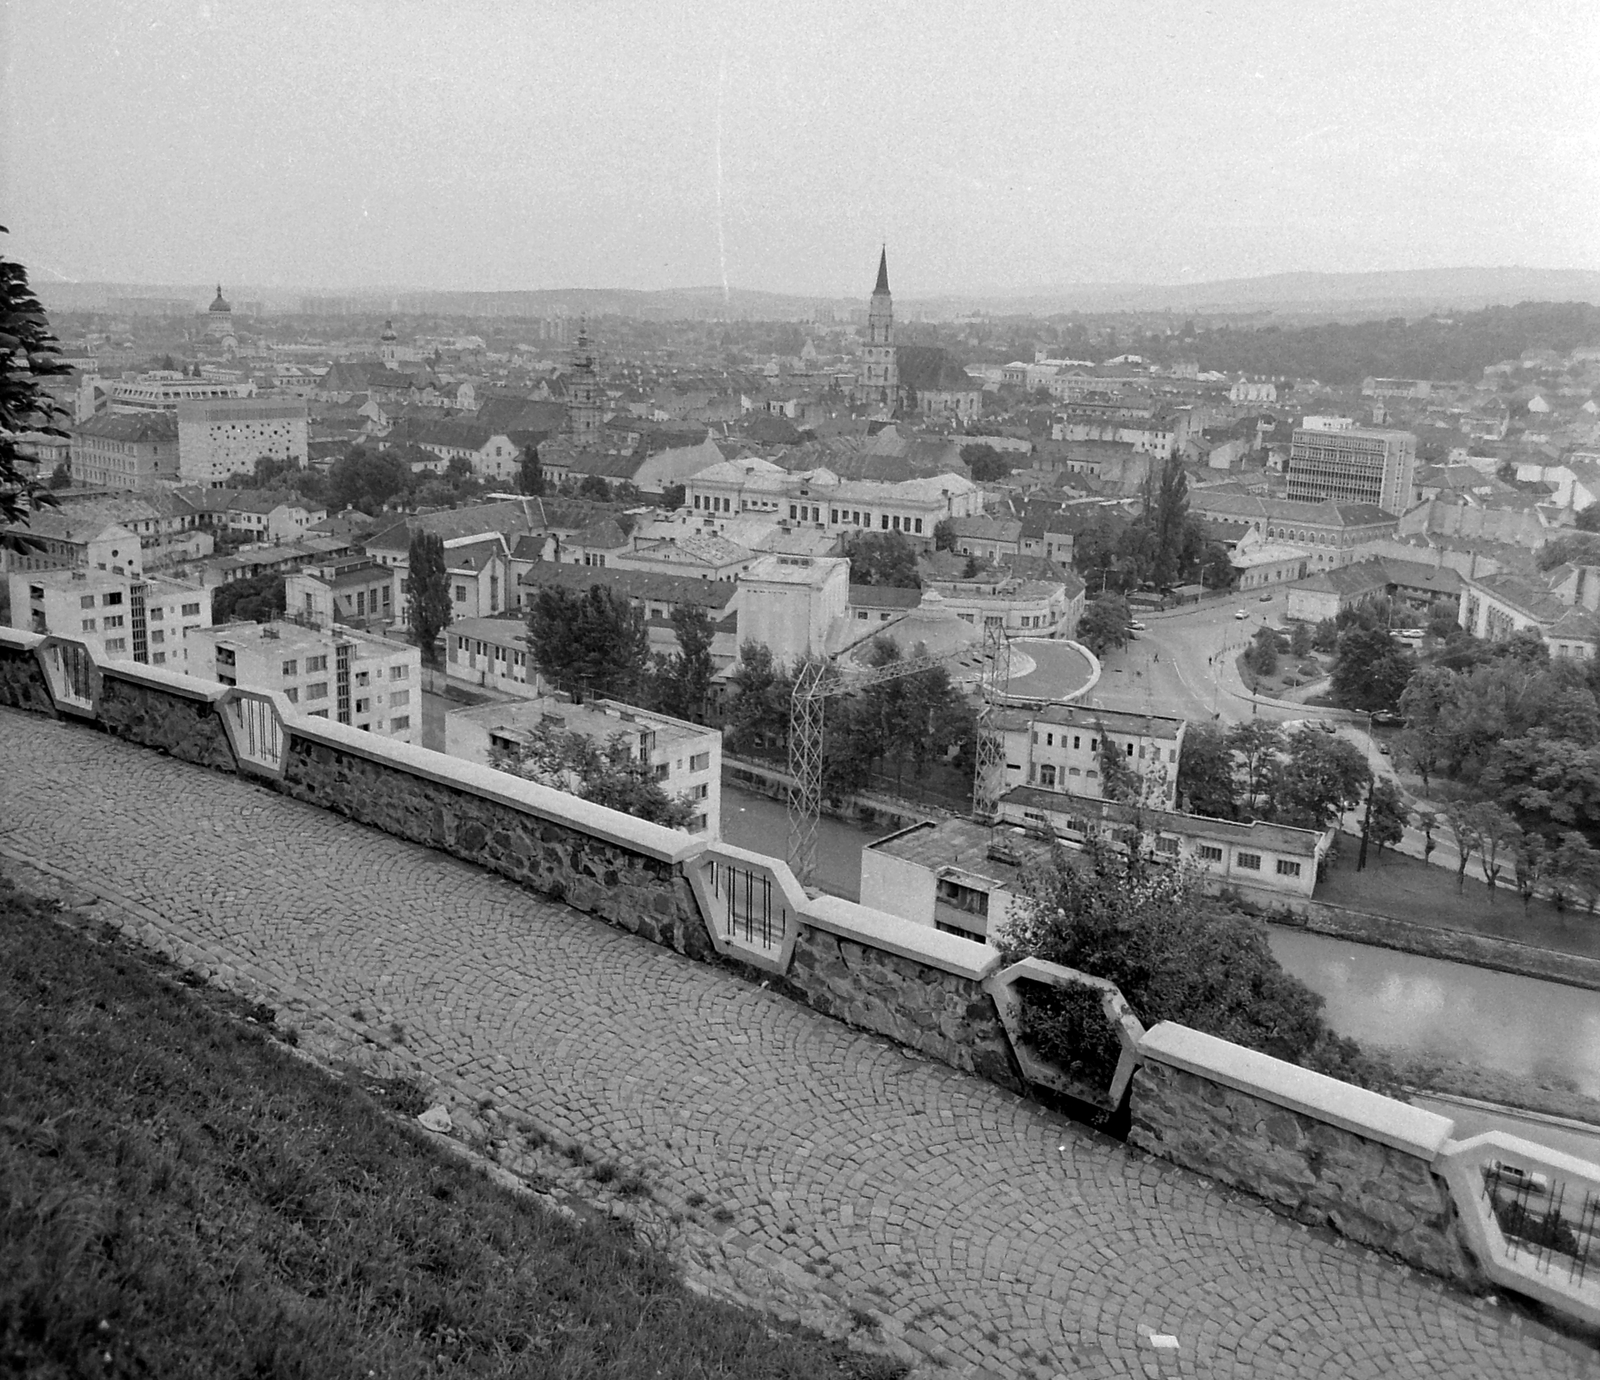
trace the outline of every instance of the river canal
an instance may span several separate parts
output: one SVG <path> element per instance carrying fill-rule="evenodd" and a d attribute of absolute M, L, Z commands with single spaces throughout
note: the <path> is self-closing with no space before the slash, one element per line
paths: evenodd
<path fill-rule="evenodd" d="M 1600 1097 L 1600 994 L 1560 984 L 1274 927 L 1270 931 L 1271 946 L 1284 967 L 1327 1000 L 1325 1015 L 1335 1031 L 1366 1043 L 1496 1068 L 1516 1074 L 1564 1081 L 1587 1095 Z M 723 835 L 729 843 L 782 856 L 788 830 L 784 804 L 723 786 Z M 832 894 L 859 899 L 860 847 L 886 833 L 823 818 L 819 826 L 817 884 Z"/>

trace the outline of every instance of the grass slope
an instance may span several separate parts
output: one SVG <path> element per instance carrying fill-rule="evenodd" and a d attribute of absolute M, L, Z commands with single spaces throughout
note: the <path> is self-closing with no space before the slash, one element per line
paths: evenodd
<path fill-rule="evenodd" d="M 222 993 L 187 990 L 155 961 L 118 942 L 98 943 L 57 923 L 53 908 L 0 882 L 0 1256 L 0 1374 L 29 1376 L 290 1377 L 536 1376 L 541 1377 L 867 1377 L 889 1369 L 805 1333 L 771 1330 L 759 1317 L 687 1292 L 666 1259 L 610 1225 L 574 1223 L 501 1190 L 383 1114 L 367 1094 L 296 1059 Z"/>

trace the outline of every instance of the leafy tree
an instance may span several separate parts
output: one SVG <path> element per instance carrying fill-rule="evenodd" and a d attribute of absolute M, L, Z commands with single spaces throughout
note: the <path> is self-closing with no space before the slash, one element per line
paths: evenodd
<path fill-rule="evenodd" d="M 1323 829 L 1336 821 L 1340 815 L 1360 802 L 1371 772 L 1362 753 L 1346 740 L 1302 727 L 1288 736 L 1282 755 L 1273 760 L 1267 772 L 1266 797 L 1268 813 L 1278 822 L 1306 828 Z"/>
<path fill-rule="evenodd" d="M 669 798 L 654 778 L 652 765 L 636 753 L 628 735 L 619 731 L 601 747 L 586 735 L 541 723 L 529 729 L 514 749 L 495 749 L 490 762 L 496 768 L 651 822 L 677 828 L 687 825 L 695 810 L 684 797 Z"/>
<path fill-rule="evenodd" d="M 1504 854 L 1515 846 L 1521 831 L 1512 818 L 1497 805 L 1491 802 L 1480 802 L 1471 807 L 1478 842 L 1479 862 L 1488 889 L 1491 905 L 1498 879 L 1504 867 Z"/>
<path fill-rule="evenodd" d="M 1399 699 L 1399 710 L 1406 718 L 1406 729 L 1399 737 L 1398 750 L 1402 758 L 1413 766 L 1421 777 L 1425 792 L 1430 788 L 1430 779 L 1444 758 L 1448 743 L 1445 713 L 1458 703 L 1460 683 L 1456 673 L 1442 668 L 1424 666 L 1413 673 Z"/>
<path fill-rule="evenodd" d="M 585 475 L 579 480 L 576 491 L 578 497 L 600 501 L 610 501 L 612 497 L 611 487 L 604 478 L 596 475 Z"/>
<path fill-rule="evenodd" d="M 409 467 L 391 451 L 378 452 L 356 447 L 334 462 L 329 475 L 329 485 L 332 498 L 339 508 L 355 508 L 370 514 L 377 514 L 393 499 L 407 491 L 412 478 Z"/>
<path fill-rule="evenodd" d="M 1270 952 L 1264 926 L 1207 895 L 1195 870 L 1152 863 L 1139 848 L 1123 851 L 1092 837 L 1076 859 L 1057 846 L 1023 876 L 1023 891 L 995 940 L 1005 964 L 1031 955 L 1113 981 L 1143 1022 L 1175 1021 L 1276 1057 L 1329 1073 L 1371 1082 L 1373 1069 L 1362 1064 L 1357 1046 L 1333 1036 L 1320 1014 L 1322 999 L 1284 971 Z M 1024 1010 L 1038 998 L 1025 988 Z M 1043 1051 L 1058 1058 L 1070 1051 Z"/>
<path fill-rule="evenodd" d="M 1077 639 L 1098 657 L 1127 645 L 1131 615 L 1127 601 L 1121 594 L 1106 593 L 1087 603 L 1078 623 Z"/>
<path fill-rule="evenodd" d="M 1011 472 L 1011 465 L 1002 454 L 992 446 L 984 443 L 972 443 L 961 447 L 961 459 L 967 464 L 974 482 L 999 482 L 1007 478 Z"/>
<path fill-rule="evenodd" d="M 933 532 L 935 550 L 946 551 L 954 551 L 956 541 L 953 520 L 946 518 L 936 523 Z"/>
<path fill-rule="evenodd" d="M 1203 816 L 1222 819 L 1235 819 L 1240 814 L 1233 752 L 1223 731 L 1211 722 L 1190 724 L 1184 738 L 1177 781 L 1177 792 L 1184 809 Z"/>
<path fill-rule="evenodd" d="M 740 659 L 729 679 L 731 699 L 728 709 L 725 739 L 729 751 L 744 754 L 786 745 L 788 730 L 792 681 L 774 661 L 770 649 L 764 644 L 747 641 L 740 647 Z"/>
<path fill-rule="evenodd" d="M 212 591 L 212 623 L 218 624 L 234 621 L 270 622 L 286 613 L 285 576 L 269 574 L 216 586 Z"/>
<path fill-rule="evenodd" d="M 1350 628 L 1339 636 L 1331 686 L 1334 699 L 1341 706 L 1370 711 L 1394 706 L 1407 686 L 1413 667 L 1412 659 L 1388 633 L 1378 629 Z"/>
<path fill-rule="evenodd" d="M 541 587 L 528 612 L 529 645 L 537 670 L 554 685 L 580 699 L 595 695 L 636 703 L 648 666 L 648 637 L 643 612 L 598 583 L 581 593 L 554 586 Z"/>
<path fill-rule="evenodd" d="M 1600 744 L 1554 737 L 1539 728 L 1528 735 L 1499 743 L 1479 783 L 1523 828 L 1552 839 L 1573 828 L 1591 839 L 1600 839 Z"/>
<path fill-rule="evenodd" d="M 1310 625 L 1303 622 L 1297 622 L 1292 630 L 1290 646 L 1291 654 L 1297 659 L 1303 659 L 1310 655 L 1313 650 L 1313 633 Z"/>
<path fill-rule="evenodd" d="M 910 541 L 900 532 L 857 533 L 846 540 L 845 553 L 850 561 L 850 580 L 851 584 L 920 588 L 915 549 Z"/>
<path fill-rule="evenodd" d="M 423 659 L 430 665 L 437 664 L 439 636 L 451 620 L 453 612 L 450 596 L 449 577 L 443 541 L 438 535 L 418 530 L 412 534 L 408 557 L 407 589 L 409 626 L 415 643 L 420 648 Z"/>
<path fill-rule="evenodd" d="M 1562 835 L 1550 866 L 1551 878 L 1557 898 L 1563 898 L 1570 892 L 1585 902 L 1586 909 L 1592 916 L 1600 899 L 1600 852 L 1580 832 L 1570 831 Z M 1558 908 L 1563 903 L 1557 899 Z"/>
<path fill-rule="evenodd" d="M 1251 807 L 1266 793 L 1272 765 L 1284 745 L 1283 733 L 1277 724 L 1267 720 L 1253 718 L 1235 725 L 1228 730 L 1225 739 L 1228 748 L 1241 759 L 1244 792 Z"/>
<path fill-rule="evenodd" d="M 1313 648 L 1318 651 L 1325 652 L 1333 652 L 1336 648 L 1339 629 L 1333 619 L 1322 619 L 1315 627 L 1313 631 Z"/>
<path fill-rule="evenodd" d="M 1385 846 L 1396 846 L 1404 839 L 1404 832 L 1411 819 L 1411 812 L 1400 789 L 1392 779 L 1385 777 L 1375 777 L 1369 783 L 1369 810 L 1364 819 L 1364 830 L 1367 841 L 1376 846 L 1379 858 Z"/>
<path fill-rule="evenodd" d="M 686 495 L 686 486 L 680 483 L 666 486 L 661 493 L 660 505 L 663 509 L 674 510 L 684 507 Z"/>
<path fill-rule="evenodd" d="M 525 496 L 544 496 L 547 491 L 547 484 L 539 460 L 537 447 L 531 445 L 524 448 L 519 455 L 518 468 L 518 487 Z"/>
<path fill-rule="evenodd" d="M 1103 721 L 1097 723 L 1098 738 L 1097 761 L 1100 774 L 1100 794 L 1107 800 L 1129 803 L 1138 801 L 1141 785 L 1139 775 L 1128 763 L 1125 750 L 1109 738 Z"/>
<path fill-rule="evenodd" d="M 1279 663 L 1278 637 L 1271 628 L 1261 627 L 1256 633 L 1246 655 L 1247 664 L 1257 675 L 1265 677 L 1276 674 Z"/>
<path fill-rule="evenodd" d="M 1576 527 L 1581 531 L 1595 533 L 1600 532 L 1600 504 L 1595 504 L 1579 512 L 1576 517 L 1575 522 Z"/>
<path fill-rule="evenodd" d="M 57 491 L 68 488 L 73 484 L 70 468 L 68 462 L 61 462 L 54 467 L 48 481 L 48 488 L 52 491 Z"/>
<path fill-rule="evenodd" d="M 71 372 L 59 359 L 59 345 L 49 328 L 47 314 L 30 287 L 25 266 L 0 255 L 0 526 L 27 525 L 30 512 L 57 505 L 54 495 L 30 476 L 13 439 L 21 432 L 36 431 L 62 438 L 66 433 L 54 422 L 65 413 L 42 385 L 42 380 Z M 0 548 L 24 555 L 37 549 L 35 541 L 18 533 L 0 533 Z"/>
<path fill-rule="evenodd" d="M 1459 600 L 1442 600 L 1434 605 L 1424 626 L 1428 634 L 1441 640 L 1448 638 L 1453 633 L 1459 631 Z"/>
<path fill-rule="evenodd" d="M 1551 850 L 1537 833 L 1522 832 L 1513 842 L 1513 864 L 1516 887 L 1523 904 L 1526 917 L 1538 885 L 1543 878 L 1551 861 Z"/>
<path fill-rule="evenodd" d="M 684 603 L 674 609 L 671 619 L 679 650 L 671 657 L 659 658 L 655 678 L 656 689 L 655 706 L 668 715 L 704 723 L 711 685 L 715 670 L 711 653 L 713 627 L 703 607 Z"/>
<path fill-rule="evenodd" d="M 1156 584 L 1164 588 L 1176 582 L 1183 552 L 1185 527 L 1188 511 L 1188 489 L 1187 476 L 1180 459 L 1175 455 L 1168 458 L 1154 489 L 1147 483 L 1145 503 L 1145 522 L 1154 540 L 1150 576 Z"/>
<path fill-rule="evenodd" d="M 1231 589 L 1237 583 L 1238 573 L 1232 564 L 1230 555 L 1226 547 L 1220 542 L 1211 541 L 1204 546 L 1199 569 L 1200 582 L 1208 589 L 1219 590 Z"/>
<path fill-rule="evenodd" d="M 1463 890 L 1466 871 L 1472 854 L 1480 848 L 1481 842 L 1478 830 L 1478 819 L 1473 805 L 1463 801 L 1447 802 L 1443 813 L 1458 851 L 1457 875 L 1459 891 Z"/>
<path fill-rule="evenodd" d="M 1569 562 L 1576 565 L 1600 565 L 1600 532 L 1577 531 L 1546 540 L 1535 556 L 1537 568 L 1542 571 L 1548 571 L 1559 565 Z"/>

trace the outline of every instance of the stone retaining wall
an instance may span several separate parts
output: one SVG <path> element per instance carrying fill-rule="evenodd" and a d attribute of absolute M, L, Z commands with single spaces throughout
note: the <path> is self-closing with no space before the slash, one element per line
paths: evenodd
<path fill-rule="evenodd" d="M 54 713 L 54 704 L 48 682 L 32 647 L 43 638 L 13 632 L 10 638 L 0 641 L 0 705 L 46 714 Z"/>
<path fill-rule="evenodd" d="M 1449 1189 L 1432 1169 L 1453 1128 L 1452 1121 L 1171 1024 L 1156 1026 L 1141 1043 L 1142 1067 L 1135 1073 L 1130 1141 L 1148 1151 L 1259 1196 L 1300 1221 L 1329 1227 L 1358 1242 L 1398 1256 L 1419 1267 L 1471 1285 L 1482 1283 L 1477 1266 L 1461 1248 Z"/>
<path fill-rule="evenodd" d="M 237 770 L 237 763 L 216 707 L 226 689 L 220 685 L 213 687 L 188 677 L 144 667 L 126 667 L 115 663 L 102 668 L 100 697 L 96 717 L 108 732 L 124 739 L 155 748 L 192 763 L 226 771 Z"/>

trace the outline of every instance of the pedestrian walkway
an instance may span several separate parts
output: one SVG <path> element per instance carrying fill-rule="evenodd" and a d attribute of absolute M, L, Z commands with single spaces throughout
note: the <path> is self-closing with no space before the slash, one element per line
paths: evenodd
<path fill-rule="evenodd" d="M 901 1051 L 716 969 L 690 962 L 475 868 L 232 777 L 193 767 L 80 727 L 0 709 L 0 845 L 154 910 L 175 935 L 233 956 L 342 1008 L 382 1009 L 432 1070 L 507 1092 L 499 1099 L 608 1156 L 654 1163 L 653 1177 L 681 1196 L 701 1192 L 737 1213 L 732 1229 L 755 1255 L 835 1264 L 835 1281 L 965 1373 L 1010 1377 L 1160 1375 L 1291 1378 L 1600 1376 L 1597 1355 L 1494 1302 L 1472 1298 L 1349 1243 L 1302 1228 L 1182 1170 L 1105 1140 L 1002 1089 Z M 1151 1333 L 1177 1337 L 1177 1351 L 1153 1348 Z"/>

